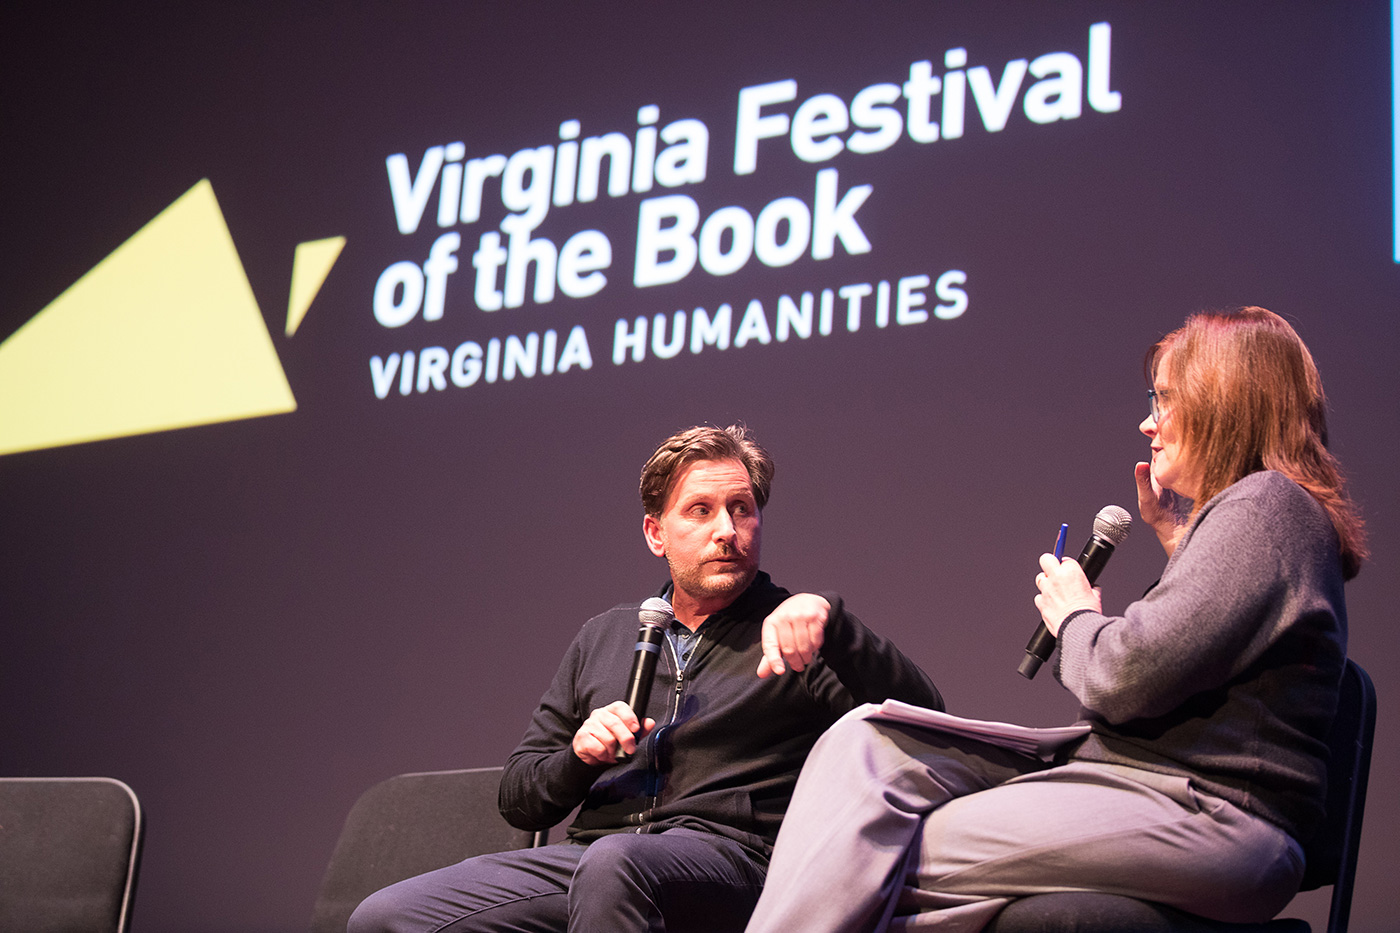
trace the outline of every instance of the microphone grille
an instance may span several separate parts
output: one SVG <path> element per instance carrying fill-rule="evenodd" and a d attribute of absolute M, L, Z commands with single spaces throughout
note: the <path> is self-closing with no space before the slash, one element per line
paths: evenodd
<path fill-rule="evenodd" d="M 674 618 L 674 611 L 672 607 L 666 600 L 659 597 L 650 597 L 641 604 L 639 611 L 639 622 L 644 625 L 653 625 L 666 628 Z"/>
<path fill-rule="evenodd" d="M 1126 538 L 1131 530 L 1132 522 L 1130 514 L 1124 508 L 1114 505 L 1108 505 L 1099 511 L 1094 520 L 1093 527 L 1093 534 L 1106 540 L 1116 547 Z"/>

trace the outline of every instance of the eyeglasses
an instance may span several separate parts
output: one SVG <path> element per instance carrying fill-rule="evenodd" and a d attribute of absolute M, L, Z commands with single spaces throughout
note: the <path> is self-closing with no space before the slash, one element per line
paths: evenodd
<path fill-rule="evenodd" d="M 1151 419 L 1157 424 L 1170 411 L 1167 402 L 1170 394 L 1165 390 L 1160 391 L 1151 388 L 1147 392 L 1149 398 Z"/>

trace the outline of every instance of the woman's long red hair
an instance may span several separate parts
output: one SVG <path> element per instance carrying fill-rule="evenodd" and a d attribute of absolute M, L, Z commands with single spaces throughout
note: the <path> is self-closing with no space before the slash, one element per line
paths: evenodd
<path fill-rule="evenodd" d="M 1326 404 L 1320 377 L 1312 356 L 1293 328 L 1281 316 L 1260 307 L 1245 307 L 1232 312 L 1205 312 L 1191 316 L 1183 327 L 1161 339 L 1148 353 L 1146 368 L 1150 383 L 1165 352 L 1170 351 L 1166 358 L 1170 410 L 1185 453 L 1200 469 L 1201 487 L 1197 507 L 1248 474 L 1265 469 L 1280 471 L 1308 491 L 1327 511 L 1339 538 L 1345 578 L 1354 577 L 1367 555 L 1364 524 L 1347 493 L 1341 468 L 1327 448 Z"/>

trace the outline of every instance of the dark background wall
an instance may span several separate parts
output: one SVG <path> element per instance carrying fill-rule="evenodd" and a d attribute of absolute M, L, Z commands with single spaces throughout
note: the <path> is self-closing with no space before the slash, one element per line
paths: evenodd
<path fill-rule="evenodd" d="M 4 182 L 0 186 L 0 340 L 9 336 L 202 178 L 210 180 L 298 407 L 287 414 L 0 456 L 0 772 L 13 775 L 106 774 L 133 785 L 151 820 L 135 922 L 145 932 L 303 930 L 342 817 L 360 791 L 395 772 L 496 764 L 508 755 L 578 623 L 616 602 L 646 596 L 665 576 L 641 542 L 636 472 L 660 438 L 691 423 L 747 421 L 779 466 L 765 525 L 765 567 L 788 588 L 833 588 L 930 671 L 957 713 L 1046 725 L 1069 721 L 1076 706 L 1048 675 L 1028 683 L 1013 672 L 1034 620 L 1032 574 L 1061 520 L 1077 546 L 1102 504 L 1133 506 L 1132 463 L 1146 455 L 1142 353 L 1197 309 L 1259 303 L 1290 317 L 1314 351 L 1330 391 L 1332 438 L 1370 523 L 1374 560 L 1350 587 L 1351 654 L 1377 677 L 1382 709 L 1352 929 L 1386 930 L 1397 905 L 1388 877 L 1400 854 L 1393 674 L 1396 523 L 1396 285 L 1389 6 L 1376 3 L 1014 3 L 402 4 L 198 4 L 7 8 L 0 18 Z M 582 137 L 635 132 L 645 105 L 709 130 L 704 181 L 552 208 L 534 233 L 561 245 L 579 230 L 601 230 L 614 253 L 600 292 L 485 312 L 474 303 L 472 253 L 505 213 L 491 187 L 479 222 L 437 226 L 437 187 L 415 234 L 397 232 L 385 158 L 402 152 L 415 173 L 429 147 L 464 141 L 468 159 L 560 143 L 559 124 L 578 119 Z M 809 97 L 909 81 L 911 64 L 928 59 L 936 76 L 955 47 L 999 82 L 1006 63 L 1066 51 L 1087 65 L 1090 26 L 1111 23 L 1111 86 L 1122 107 L 1041 124 L 1026 116 L 1027 76 L 1002 131 L 988 132 L 969 92 L 964 136 L 803 162 L 783 137 L 761 141 L 755 173 L 733 171 L 740 90 L 791 78 L 797 99 L 763 111 L 792 114 Z M 735 204 L 754 216 L 778 197 L 813 202 L 823 170 L 836 169 L 838 195 L 871 186 L 853 217 L 870 249 L 837 238 L 832 256 L 713 275 L 699 267 L 674 284 L 633 287 L 637 228 L 645 199 L 687 194 L 704 217 Z M 592 367 L 376 397 L 371 358 L 581 326 Z M 950 269 L 965 274 L 966 309 L 954 317 L 877 327 L 870 296 L 854 333 L 837 298 L 832 333 L 776 340 L 778 297 L 927 275 L 925 311 L 940 303 L 931 284 Z M 385 328 L 372 313 L 376 280 L 396 261 L 424 263 L 436 238 L 462 235 L 441 318 Z M 615 324 L 731 304 L 733 344 L 614 364 Z M 295 336 L 283 332 L 295 244 L 343 234 L 348 243 Z M 1160 572 L 1161 549 L 1139 528 L 1102 579 L 1108 609 L 1121 609 Z M 737 342 L 740 318 L 757 298 L 774 339 Z M 1294 909 L 1316 919 L 1316 894 Z"/>

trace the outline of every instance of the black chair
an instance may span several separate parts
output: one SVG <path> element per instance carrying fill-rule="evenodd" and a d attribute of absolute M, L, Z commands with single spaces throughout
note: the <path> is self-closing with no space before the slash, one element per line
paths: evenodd
<path fill-rule="evenodd" d="M 1307 862 L 1302 891 L 1332 885 L 1327 933 L 1347 933 L 1370 765 L 1376 710 L 1375 688 L 1365 670 L 1349 659 L 1343 672 L 1338 712 L 1328 736 L 1330 755 L 1325 825 L 1305 849 Z M 1090 892 L 1039 894 L 1011 902 L 985 929 L 985 933 L 1312 933 L 1308 923 L 1295 919 L 1278 919 L 1262 924 L 1232 924 L 1206 920 L 1162 905 L 1119 896 Z"/>
<path fill-rule="evenodd" d="M 0 930 L 40 933 L 124 933 L 130 921 L 145 825 L 138 799 L 127 784 L 108 778 L 0 778 Z"/>
<path fill-rule="evenodd" d="M 543 845 L 546 833 L 531 833 L 513 828 L 498 814 L 497 799 L 502 767 L 401 774 L 386 780 L 365 791 L 350 810 L 326 871 L 313 913 L 312 933 L 344 933 L 349 916 L 364 898 L 389 884 L 481 854 Z"/>

